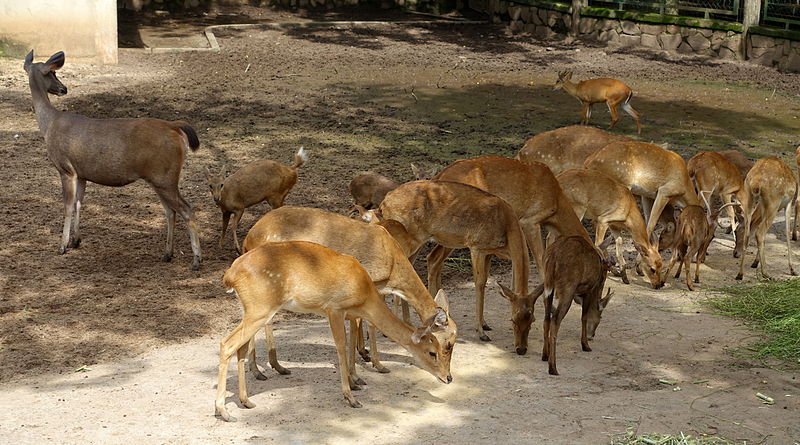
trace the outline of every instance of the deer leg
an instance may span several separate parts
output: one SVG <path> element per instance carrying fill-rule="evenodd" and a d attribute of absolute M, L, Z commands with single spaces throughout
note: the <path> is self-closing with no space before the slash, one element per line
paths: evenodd
<path fill-rule="evenodd" d="M 453 250 L 440 245 L 436 245 L 427 256 L 428 276 L 428 290 L 431 295 L 435 295 L 441 287 L 441 270 L 445 260 Z"/>
<path fill-rule="evenodd" d="M 647 236 L 649 237 L 658 222 L 659 218 L 665 207 L 669 201 L 669 197 L 665 196 L 661 191 L 659 191 L 653 203 L 647 223 Z M 644 197 L 643 202 L 644 204 Z"/>
<path fill-rule="evenodd" d="M 250 340 L 239 347 L 236 352 L 237 356 L 237 365 L 238 387 L 238 394 L 240 401 L 245 408 L 254 408 L 256 405 L 248 399 L 246 388 L 245 369 L 245 360 L 248 355 L 248 350 L 250 346 Z"/>
<path fill-rule="evenodd" d="M 793 203 L 789 202 L 786 207 L 785 212 L 786 239 L 787 243 L 787 255 L 789 266 L 789 270 L 791 275 L 793 276 L 797 275 L 793 268 L 792 263 L 792 256 L 790 238 L 790 220 L 792 212 Z"/>
<path fill-rule="evenodd" d="M 692 260 L 697 252 L 697 248 L 694 247 L 686 250 L 688 251 L 683 255 L 682 262 L 683 269 L 685 270 L 685 277 L 687 288 L 691 291 L 695 290 L 692 285 L 690 265 Z M 698 268 L 699 266 L 699 259 L 698 262 Z"/>
<path fill-rule="evenodd" d="M 794 218 L 792 226 L 792 233 L 791 240 L 796 241 L 798 238 L 797 233 L 798 217 L 800 214 L 800 197 L 794 203 Z M 798 188 L 800 188 L 800 184 L 798 184 Z"/>
<path fill-rule="evenodd" d="M 281 375 L 287 375 L 291 374 L 291 370 L 287 369 L 280 365 L 277 359 L 276 346 L 273 331 L 272 322 L 266 324 L 264 328 L 266 343 L 268 350 L 268 358 L 270 366 L 277 372 Z"/>
<path fill-rule="evenodd" d="M 627 274 L 627 270 L 626 263 L 624 256 L 623 245 L 623 240 L 621 235 L 617 230 L 612 230 L 612 235 L 615 239 L 615 252 L 619 265 L 618 265 L 621 275 L 622 280 L 624 284 L 630 284 Z M 642 273 L 639 269 L 636 273 Z M 641 255 L 639 255 L 639 259 L 641 260 Z"/>
<path fill-rule="evenodd" d="M 611 130 L 618 123 L 619 119 L 618 111 L 617 110 L 618 103 L 613 103 L 609 101 L 606 101 L 607 105 L 611 115 L 611 121 L 610 125 L 608 129 Z"/>
<path fill-rule="evenodd" d="M 749 240 L 751 225 L 752 218 L 755 212 L 755 208 L 751 210 L 747 209 L 744 213 L 744 226 L 743 245 L 739 263 L 739 271 L 735 279 L 738 280 L 743 280 L 744 260 L 746 255 L 746 251 L 749 243 Z"/>
<path fill-rule="evenodd" d="M 519 221 L 525 235 L 527 244 L 528 245 L 534 260 L 536 264 L 537 270 L 542 277 L 544 264 L 543 260 L 544 254 L 544 245 L 541 233 L 541 228 L 539 224 L 534 223 L 527 219 Z"/>
<path fill-rule="evenodd" d="M 486 282 L 488 278 L 487 270 L 488 266 L 487 260 L 489 256 L 482 252 L 475 251 L 470 249 L 472 264 L 473 278 L 475 283 L 476 293 L 476 316 L 477 330 L 479 337 L 483 342 L 492 340 L 486 335 L 485 330 L 490 330 L 484 319 L 484 302 Z"/>
<path fill-rule="evenodd" d="M 559 305 L 555 310 L 552 316 L 548 340 L 549 346 L 548 371 L 550 375 L 559 375 L 556 364 L 556 342 L 559 329 L 562 321 L 568 310 L 568 306 L 562 309 Z"/>
<path fill-rule="evenodd" d="M 637 129 L 637 134 L 641 134 L 640 114 L 629 104 L 630 97 L 622 103 L 622 108 L 627 114 L 633 118 L 636 123 Z"/>
<path fill-rule="evenodd" d="M 370 347 L 372 352 L 371 357 L 371 362 L 374 368 L 380 373 L 388 373 L 391 371 L 383 365 L 378 359 L 377 338 L 377 330 L 373 323 L 368 323 L 368 327 L 370 343 Z"/>
<path fill-rule="evenodd" d="M 231 214 L 231 212 L 226 211 L 222 210 L 222 229 L 220 237 L 218 243 L 218 248 L 222 248 L 224 244 L 224 240 L 227 230 Z"/>
<path fill-rule="evenodd" d="M 589 345 L 587 324 L 588 320 L 589 306 L 586 302 L 588 297 L 584 297 L 582 304 L 581 330 L 581 346 L 583 351 L 588 352 L 593 351 Z"/>
<path fill-rule="evenodd" d="M 351 392 L 351 385 L 349 381 L 350 374 L 348 368 L 348 364 L 346 346 L 347 341 L 344 323 L 344 313 L 340 312 L 328 311 L 328 317 L 329 323 L 336 347 L 339 363 L 341 382 L 341 387 L 344 396 L 352 408 L 359 408 L 362 406 L 353 396 Z"/>
<path fill-rule="evenodd" d="M 74 248 L 78 248 L 81 242 L 80 227 L 80 211 L 82 206 L 86 185 L 86 180 L 78 177 L 76 187 L 76 196 L 73 229 L 73 239 L 70 247 Z"/>
<path fill-rule="evenodd" d="M 63 173 L 61 175 L 62 188 L 64 205 L 64 220 L 62 232 L 62 236 L 59 250 L 59 254 L 63 254 L 66 253 L 70 238 L 70 230 L 72 222 L 76 199 L 77 181 L 78 181 L 77 176 L 69 176 Z"/>
<path fill-rule="evenodd" d="M 193 261 L 191 270 L 199 270 L 202 259 L 199 238 L 197 234 L 197 228 L 191 207 L 183 198 L 180 194 L 178 190 L 176 177 L 174 182 L 166 185 L 151 183 L 164 205 L 181 216 L 186 221 L 193 253 Z M 167 218 L 168 228 L 168 239 L 169 237 L 169 226 L 171 225 L 174 231 L 175 220 L 174 216 L 171 218 Z M 172 258 L 173 249 L 173 245 L 168 245 L 167 257 Z"/>
<path fill-rule="evenodd" d="M 350 321 L 350 330 L 347 342 L 348 362 L 348 380 L 350 385 L 350 389 L 355 390 L 361 390 L 360 384 L 365 386 L 366 382 L 358 376 L 355 361 L 355 352 L 362 334 L 360 321 L 353 317 Z"/>
<path fill-rule="evenodd" d="M 248 344 L 247 359 L 250 371 L 257 380 L 266 380 L 267 378 L 258 368 L 255 350 L 255 337 L 250 339 Z"/>
<path fill-rule="evenodd" d="M 548 361 L 550 352 L 549 347 L 549 336 L 551 321 L 552 314 L 553 294 L 549 294 L 545 293 L 544 306 L 543 335 L 543 346 L 541 360 L 544 361 Z"/>
<path fill-rule="evenodd" d="M 359 318 L 356 321 L 357 326 L 356 327 L 357 332 L 356 343 L 356 348 L 359 354 L 365 362 L 370 360 L 370 352 L 366 349 L 363 326 L 366 322 L 368 326 L 372 326 L 363 319 Z"/>
<path fill-rule="evenodd" d="M 237 232 L 239 222 L 243 214 L 243 209 L 234 212 L 231 226 L 233 234 L 234 246 L 237 253 L 241 255 L 242 252 L 241 247 L 238 241 L 238 237 Z"/>

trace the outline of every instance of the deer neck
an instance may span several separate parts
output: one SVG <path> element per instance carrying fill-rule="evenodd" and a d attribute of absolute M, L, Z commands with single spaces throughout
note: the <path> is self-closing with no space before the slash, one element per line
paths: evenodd
<path fill-rule="evenodd" d="M 411 338 L 414 331 L 412 327 L 405 323 L 391 312 L 387 305 L 378 298 L 368 299 L 361 307 L 359 311 L 361 316 L 366 319 L 384 334 L 392 340 L 410 351 L 412 347 L 412 342 Z"/>
<path fill-rule="evenodd" d="M 562 88 L 566 91 L 571 95 L 577 98 L 578 97 L 578 84 L 574 82 L 570 81 L 563 81 L 562 84 Z"/>
<path fill-rule="evenodd" d="M 29 83 L 38 126 L 42 135 L 46 136 L 49 127 L 53 119 L 58 111 L 55 108 L 51 103 L 43 81 L 40 77 L 36 76 L 34 72 L 29 73 Z"/>

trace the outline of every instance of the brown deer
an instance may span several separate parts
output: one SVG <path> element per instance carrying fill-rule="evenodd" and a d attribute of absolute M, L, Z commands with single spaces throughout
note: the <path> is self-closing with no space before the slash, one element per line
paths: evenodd
<path fill-rule="evenodd" d="M 790 275 L 796 275 L 792 265 L 790 234 L 791 230 L 790 223 L 792 212 L 792 206 L 796 204 L 798 187 L 796 178 L 787 164 L 778 158 L 771 157 L 757 160 L 745 179 L 743 208 L 745 229 L 740 260 L 739 271 L 736 279 L 740 281 L 743 277 L 744 259 L 749 241 L 751 230 L 755 232 L 757 247 L 757 254 L 751 268 L 758 267 L 763 278 L 772 279 L 765 271 L 764 241 L 768 230 L 777 213 L 781 209 L 785 209 L 785 219 L 787 254 Z"/>
<path fill-rule="evenodd" d="M 284 200 L 297 181 L 297 169 L 309 160 L 302 146 L 294 156 L 294 164 L 290 166 L 271 160 L 258 160 L 248 164 L 226 178 L 224 166 L 218 174 L 214 174 L 206 167 L 208 185 L 215 203 L 222 210 L 222 229 L 218 245 L 222 247 L 230 218 L 233 214 L 233 222 L 232 226 L 234 245 L 237 253 L 241 253 L 237 232 L 238 225 L 245 209 L 266 200 L 273 209 L 283 206 Z"/>
<path fill-rule="evenodd" d="M 666 205 L 672 203 L 682 207 L 688 205 L 702 205 L 689 177 L 684 160 L 676 153 L 646 142 L 628 141 L 626 142 L 613 142 L 605 146 L 586 159 L 584 167 L 602 172 L 629 188 L 633 194 L 641 196 L 648 236 L 652 234 Z"/>
<path fill-rule="evenodd" d="M 748 158 L 741 152 L 739 150 L 731 149 L 729 150 L 721 150 L 715 151 L 724 157 L 724 158 L 736 166 L 740 171 L 742 179 L 744 179 L 749 171 L 753 166 L 754 162 Z"/>
<path fill-rule="evenodd" d="M 556 341 L 561 322 L 568 312 L 573 300 L 582 305 L 581 330 L 581 345 L 583 351 L 591 351 L 589 343 L 594 337 L 603 312 L 613 295 L 609 287 L 606 297 L 602 298 L 602 293 L 610 263 L 599 256 L 596 247 L 582 237 L 578 236 L 558 237 L 546 250 L 544 264 L 544 284 L 537 287 L 533 292 L 538 296 L 544 293 L 545 314 L 543 328 L 544 338 L 542 356 L 542 361 L 548 361 L 549 374 L 558 375 L 556 363 Z"/>
<path fill-rule="evenodd" d="M 572 203 L 574 211 L 579 219 L 586 217 L 593 220 L 595 227 L 595 245 L 599 246 L 605 238 L 606 231 L 610 228 L 616 243 L 616 254 L 623 282 L 629 284 L 625 268 L 624 256 L 622 252 L 622 230 L 626 230 L 630 233 L 634 246 L 644 262 L 644 270 L 654 289 L 660 289 L 664 283 L 662 276 L 663 261 L 658 249 L 658 235 L 652 232 L 648 238 L 645 223 L 632 193 L 624 186 L 600 171 L 584 169 L 569 169 L 556 177 L 564 193 Z"/>
<path fill-rule="evenodd" d="M 791 239 L 796 241 L 798 239 L 797 232 L 798 219 L 800 218 L 800 201 L 796 201 L 794 205 L 794 219 L 792 231 L 792 237 Z M 797 146 L 795 153 L 795 162 L 798 168 L 798 190 L 800 190 L 800 146 Z"/>
<path fill-rule="evenodd" d="M 220 358 L 215 406 L 215 414 L 228 422 L 232 419 L 225 406 L 227 370 L 230 357 L 236 352 L 240 402 L 249 409 L 255 406 L 247 397 L 244 373 L 244 362 L 256 331 L 270 322 L 273 316 L 282 308 L 299 312 L 325 315 L 328 319 L 338 354 L 342 393 L 351 406 L 357 408 L 362 406 L 352 395 L 351 389 L 360 389 L 351 380 L 346 351 L 345 319 L 356 317 L 364 318 L 411 353 L 417 363 L 444 383 L 451 383 L 450 364 L 452 343 L 440 343 L 433 333 L 444 329 L 449 321 L 447 314 L 440 309 L 416 330 L 396 317 L 384 303 L 367 272 L 354 257 L 338 253 L 318 244 L 298 241 L 265 244 L 239 257 L 226 272 L 223 279 L 226 288 L 236 293 L 243 307 L 243 318 L 241 323 L 223 339 L 220 345 Z"/>
<path fill-rule="evenodd" d="M 705 257 L 705 253 L 713 239 L 718 217 L 724 209 L 734 206 L 740 206 L 739 202 L 729 202 L 724 204 L 719 209 L 712 211 L 710 204 L 704 193 L 713 196 L 715 190 L 700 192 L 706 206 L 705 210 L 702 206 L 691 205 L 684 207 L 677 218 L 677 226 L 674 240 L 671 246 L 671 258 L 665 273 L 665 278 L 669 275 L 674 265 L 681 260 L 675 278 L 679 278 L 681 273 L 681 266 L 685 269 L 686 277 L 686 283 L 688 290 L 693 291 L 690 269 L 690 261 L 695 258 L 695 274 L 694 283 L 700 283 L 700 265 Z"/>
<path fill-rule="evenodd" d="M 312 208 L 285 206 L 267 213 L 251 228 L 243 242 L 243 251 L 247 252 L 267 243 L 293 240 L 313 242 L 357 258 L 372 279 L 381 295 L 396 295 L 409 302 L 422 320 L 426 320 L 443 309 L 445 313 L 449 313 L 449 304 L 443 291 L 436 294 L 435 300 L 431 295 L 414 269 L 407 259 L 409 255 L 383 227 L 369 224 L 327 211 Z M 455 344 L 458 329 L 454 321 L 448 317 L 446 327 L 435 335 L 440 343 Z M 271 333 L 267 332 L 267 343 L 269 350 L 269 362 L 272 368 L 283 374 L 289 371 L 278 364 Z M 389 372 L 380 362 L 374 341 L 376 336 L 371 333 L 372 351 L 369 357 L 362 351 L 365 360 L 370 360 L 378 372 Z M 257 369 L 254 357 L 250 362 L 251 369 L 258 379 L 266 379 Z"/>
<path fill-rule="evenodd" d="M 616 135 L 595 127 L 580 125 L 574 125 L 540 133 L 527 140 L 515 157 L 522 162 L 541 162 L 548 166 L 555 176 L 569 169 L 582 168 L 585 159 L 599 149 L 611 142 L 630 139 L 624 136 Z"/>
<path fill-rule="evenodd" d="M 44 63 L 33 63 L 33 50 L 25 58 L 23 69 L 27 72 L 38 126 L 45 140 L 48 156 L 60 174 L 62 184 L 65 215 L 59 253 L 64 254 L 68 247 L 77 248 L 81 241 L 79 226 L 81 209 L 87 181 L 108 186 L 124 186 L 141 178 L 152 187 L 160 198 L 166 216 L 167 238 L 163 261 L 170 261 L 173 254 L 175 217 L 178 213 L 187 223 L 193 254 L 192 270 L 198 270 L 202 261 L 198 234 L 191 207 L 183 198 L 178 189 L 180 174 L 187 151 L 195 151 L 199 146 L 199 141 L 193 128 L 184 121 L 168 121 L 150 118 L 96 119 L 58 110 L 51 104 L 48 93 L 63 97 L 68 89 L 56 78 L 56 73 L 65 63 L 64 52 L 56 52 Z M 70 244 L 70 229 L 74 235 Z"/>
<path fill-rule="evenodd" d="M 527 338 L 533 318 L 531 297 L 528 293 L 529 261 L 527 245 L 516 214 L 510 205 L 501 198 L 469 185 L 454 182 L 430 180 L 405 183 L 387 194 L 380 206 L 378 214 L 384 218 L 398 221 L 408 232 L 403 237 L 409 245 L 403 249 L 407 252 L 416 252 L 426 241 L 431 240 L 449 249 L 466 247 L 470 249 L 472 268 L 476 289 L 476 309 L 477 331 L 481 340 L 490 341 L 484 330 L 485 323 L 483 315 L 484 297 L 491 256 L 495 255 L 512 260 L 513 290 L 501 285 L 501 294 L 511 302 L 515 347 L 519 355 L 527 351 Z M 440 261 L 431 257 L 436 254 L 432 251 L 428 258 L 429 265 L 428 276 L 429 291 L 433 293 L 441 287 L 439 270 L 432 266 Z"/>
<path fill-rule="evenodd" d="M 606 103 L 612 118 L 609 130 L 613 128 L 619 120 L 617 108 L 620 104 L 623 110 L 633 118 L 636 123 L 638 133 L 641 134 L 640 114 L 628 103 L 634 94 L 631 88 L 619 80 L 608 78 L 600 78 L 585 80 L 577 83 L 571 82 L 572 71 L 558 72 L 558 79 L 554 85 L 554 89 L 562 88 L 571 95 L 577 98 L 582 104 L 582 117 L 581 124 L 587 125 L 591 114 L 591 108 L 594 103 Z"/>
<path fill-rule="evenodd" d="M 349 189 L 354 201 L 354 206 L 360 206 L 367 210 L 376 209 L 387 193 L 401 184 L 383 175 L 373 174 L 360 174 L 353 178 L 349 184 Z M 412 162 L 411 167 L 414 176 L 416 180 L 430 179 L 435 173 L 435 167 L 429 170 L 419 168 Z"/>
<path fill-rule="evenodd" d="M 697 190 L 709 190 L 716 191 L 715 195 L 719 196 L 723 203 L 736 202 L 741 203 L 744 199 L 744 182 L 739 168 L 719 152 L 707 151 L 696 154 L 687 163 L 687 171 Z M 734 235 L 737 246 L 743 242 L 742 238 L 744 231 L 740 223 L 744 220 L 740 213 L 734 210 L 734 206 L 725 206 L 731 222 L 730 228 Z M 734 247 L 734 257 L 738 257 L 741 247 Z"/>

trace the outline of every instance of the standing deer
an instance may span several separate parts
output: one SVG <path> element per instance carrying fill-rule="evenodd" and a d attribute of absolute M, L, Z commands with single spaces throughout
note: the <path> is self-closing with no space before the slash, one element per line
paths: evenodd
<path fill-rule="evenodd" d="M 481 340 L 487 341 L 491 340 L 485 333 L 483 312 L 485 291 L 491 256 L 496 255 L 512 261 L 513 291 L 501 285 L 501 294 L 512 303 L 512 320 L 517 354 L 524 354 L 527 349 L 527 338 L 533 318 L 531 297 L 528 293 L 529 261 L 527 245 L 516 214 L 510 205 L 501 198 L 469 185 L 446 181 L 431 180 L 408 182 L 388 193 L 377 211 L 383 218 L 397 220 L 408 233 L 402 237 L 409 244 L 403 249 L 407 252 L 416 252 L 426 241 L 431 240 L 449 249 L 466 247 L 470 249 L 473 276 L 476 288 L 476 311 L 477 331 Z M 432 256 L 436 254 L 432 251 L 428 258 L 428 285 L 431 293 L 440 288 L 440 269 L 436 270 Z"/>
<path fill-rule="evenodd" d="M 634 141 L 613 142 L 605 146 L 586 159 L 584 167 L 602 172 L 629 188 L 633 194 L 641 196 L 648 236 L 652 233 L 666 205 L 672 203 L 682 207 L 688 205 L 702 205 L 688 174 L 685 162 L 678 154 L 649 143 Z"/>
<path fill-rule="evenodd" d="M 360 174 L 353 178 L 349 184 L 349 189 L 354 201 L 354 206 L 360 206 L 367 210 L 376 209 L 380 204 L 386 194 L 401 184 L 383 175 L 373 174 Z M 414 177 L 418 180 L 429 179 L 435 174 L 435 168 L 428 170 L 419 168 L 412 162 L 411 167 Z"/>
<path fill-rule="evenodd" d="M 645 223 L 634 197 L 626 187 L 599 171 L 584 169 L 571 169 L 559 174 L 556 178 L 565 194 L 571 202 L 578 218 L 588 217 L 593 220 L 595 227 L 595 245 L 599 246 L 605 238 L 606 231 L 610 228 L 616 243 L 616 254 L 624 284 L 629 284 L 625 268 L 624 256 L 622 252 L 622 243 L 621 230 L 627 230 L 630 234 L 634 245 L 645 265 L 644 270 L 654 289 L 660 289 L 664 283 L 662 276 L 663 261 L 658 249 L 658 235 L 654 233 L 647 235 Z M 641 269 L 638 263 L 636 269 Z"/>
<path fill-rule="evenodd" d="M 434 299 L 428 291 L 417 273 L 407 259 L 409 255 L 384 227 L 369 224 L 334 213 L 314 208 L 285 206 L 267 213 L 251 228 L 243 242 L 243 251 L 247 252 L 267 243 L 282 241 L 308 241 L 323 245 L 338 252 L 355 257 L 368 273 L 381 295 L 396 295 L 409 302 L 423 321 L 443 310 L 449 314 L 449 305 L 444 291 L 439 291 Z M 454 344 L 457 336 L 456 323 L 448 316 L 446 325 L 442 331 L 434 334 L 441 344 Z M 266 332 L 270 366 L 283 375 L 289 371 L 278 364 L 271 332 Z M 370 339 L 373 352 L 368 359 L 379 372 L 389 372 L 379 361 L 375 341 L 376 336 L 371 332 Z M 251 369 L 258 379 L 266 379 L 258 370 L 254 356 L 250 362 Z M 405 230 L 398 222 L 391 221 L 396 225 Z"/>
<path fill-rule="evenodd" d="M 363 317 L 389 337 L 409 351 L 420 366 L 444 383 L 452 382 L 450 371 L 451 343 L 440 343 L 433 333 L 444 329 L 449 321 L 446 313 L 440 309 L 417 329 L 399 320 L 384 303 L 370 277 L 355 258 L 337 252 L 315 243 L 292 241 L 266 244 L 248 252 L 237 259 L 224 275 L 223 281 L 229 292 L 235 292 L 243 306 L 243 318 L 241 323 L 223 339 L 220 345 L 220 358 L 215 406 L 215 413 L 227 422 L 232 419 L 225 406 L 227 370 L 230 357 L 236 352 L 240 402 L 249 409 L 255 406 L 247 397 L 244 373 L 244 361 L 251 347 L 250 341 L 261 326 L 269 323 L 274 315 L 282 308 L 298 312 L 325 315 L 328 319 L 338 354 L 342 393 L 351 407 L 357 408 L 362 406 L 352 395 L 351 389 L 361 389 L 351 379 L 346 352 L 345 318 Z"/>
<path fill-rule="evenodd" d="M 77 248 L 81 241 L 79 225 L 84 193 L 87 181 L 109 186 L 124 186 L 142 178 L 152 187 L 160 198 L 166 215 L 167 239 L 163 261 L 169 262 L 173 256 L 175 215 L 179 214 L 187 223 L 193 254 L 192 270 L 198 270 L 202 261 L 199 241 L 191 207 L 179 193 L 178 184 L 185 154 L 188 150 L 195 151 L 199 146 L 199 141 L 193 128 L 184 121 L 168 121 L 150 118 L 96 119 L 58 110 L 51 104 L 47 93 L 63 96 L 68 90 L 56 77 L 56 72 L 65 64 L 64 52 L 57 52 L 44 63 L 33 63 L 33 50 L 25 57 L 24 68 L 27 72 L 38 126 L 44 137 L 49 159 L 55 166 L 61 177 L 65 214 L 59 253 L 64 254 L 68 247 Z M 70 244 L 71 227 L 74 233 Z"/>
<path fill-rule="evenodd" d="M 673 242 L 670 247 L 672 255 L 665 274 L 665 278 L 669 275 L 674 265 L 680 261 L 675 278 L 680 278 L 681 268 L 685 269 L 687 290 L 694 291 L 691 281 L 690 262 L 695 257 L 695 274 L 694 283 L 700 283 L 700 265 L 713 238 L 719 215 L 725 208 L 741 205 L 737 202 L 728 202 L 713 212 L 710 203 L 703 193 L 713 196 L 714 190 L 704 192 L 701 190 L 700 194 L 706 205 L 705 210 L 702 206 L 691 205 L 684 207 L 677 218 L 677 226 Z"/>
<path fill-rule="evenodd" d="M 525 163 L 540 162 L 548 166 L 555 176 L 569 169 L 582 168 L 585 159 L 599 149 L 611 142 L 625 140 L 630 140 L 627 137 L 613 134 L 604 130 L 593 127 L 581 125 L 573 125 L 539 133 L 527 140 L 515 157 Z"/>
<path fill-rule="evenodd" d="M 608 78 L 599 78 L 586 80 L 576 83 L 570 81 L 573 73 L 568 71 L 558 73 L 558 79 L 554 85 L 554 89 L 562 88 L 571 95 L 577 98 L 582 104 L 582 117 L 581 124 L 588 125 L 591 114 L 591 108 L 594 103 L 606 103 L 612 118 L 609 130 L 613 128 L 619 120 L 617 107 L 621 104 L 623 110 L 635 120 L 638 133 L 641 134 L 640 115 L 629 103 L 633 95 L 631 88 L 619 80 Z"/>
<path fill-rule="evenodd" d="M 757 254 L 751 268 L 758 267 L 763 278 L 772 279 L 765 271 L 764 241 L 768 230 L 777 213 L 781 209 L 785 209 L 785 221 L 787 252 L 790 275 L 796 275 L 792 265 L 790 234 L 790 223 L 792 212 L 792 206 L 796 203 L 798 186 L 793 173 L 786 163 L 777 158 L 771 157 L 757 160 L 745 179 L 743 208 L 745 229 L 740 260 L 739 271 L 736 279 L 740 281 L 743 277 L 744 259 L 751 231 L 755 231 L 757 246 Z"/>
<path fill-rule="evenodd" d="M 297 181 L 297 169 L 309 160 L 302 146 L 294 156 L 294 164 L 289 166 L 270 160 L 259 160 L 249 163 L 225 179 L 225 167 L 217 174 L 212 174 L 206 167 L 208 185 L 215 203 L 222 210 L 222 229 L 218 245 L 222 247 L 230 218 L 233 214 L 233 222 L 232 226 L 234 245 L 237 253 L 241 253 L 237 232 L 238 225 L 245 209 L 266 200 L 273 209 L 283 206 L 285 198 Z"/>
<path fill-rule="evenodd" d="M 547 249 L 545 255 L 544 284 L 537 287 L 534 292 L 538 296 L 544 293 L 545 315 L 543 329 L 544 340 L 543 344 L 542 361 L 548 361 L 549 374 L 558 375 L 556 364 L 556 341 L 561 322 L 568 312 L 573 300 L 582 306 L 581 329 L 581 345 L 583 351 L 591 351 L 588 341 L 593 339 L 602 314 L 613 294 L 609 288 L 606 298 L 601 298 L 610 263 L 600 257 L 595 247 L 581 236 L 558 237 Z"/>

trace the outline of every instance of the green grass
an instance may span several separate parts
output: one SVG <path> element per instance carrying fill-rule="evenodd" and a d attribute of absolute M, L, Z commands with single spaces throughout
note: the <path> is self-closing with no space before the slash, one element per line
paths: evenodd
<path fill-rule="evenodd" d="M 753 350 L 756 357 L 776 357 L 797 364 L 800 360 L 800 280 L 793 279 L 785 281 L 745 287 L 729 287 L 722 290 L 726 293 L 709 298 L 706 303 L 721 313 L 743 320 L 751 326 L 764 332 L 766 338 L 747 348 Z"/>
<path fill-rule="evenodd" d="M 642 435 L 635 435 L 631 431 L 629 433 L 611 442 L 611 445 L 731 445 L 735 443 L 718 437 L 693 437 L 680 433 L 677 435 L 666 435 L 654 433 Z"/>

